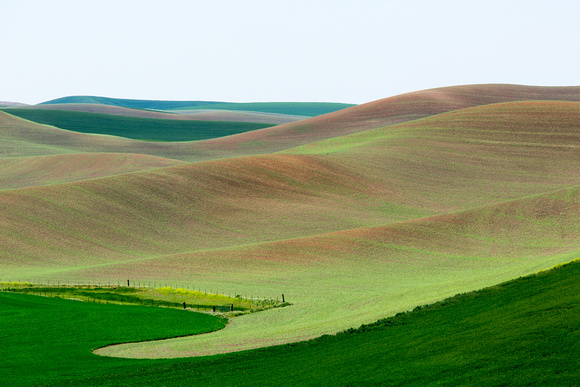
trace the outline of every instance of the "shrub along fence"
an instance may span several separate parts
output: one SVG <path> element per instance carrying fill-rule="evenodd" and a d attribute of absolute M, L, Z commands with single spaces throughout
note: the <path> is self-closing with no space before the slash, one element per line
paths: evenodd
<path fill-rule="evenodd" d="M 109 281 L 85 283 L 65 281 L 33 281 L 29 280 L 5 281 L 0 280 L 0 291 L 24 293 L 42 296 L 64 298 L 97 303 L 110 303 L 126 305 L 137 305 L 176 308 L 210 312 L 225 312 L 259 310 L 279 306 L 283 306 L 278 299 L 246 297 L 238 294 L 234 296 L 205 291 L 197 290 L 190 286 L 175 288 L 171 285 L 164 282 L 150 281 L 143 282 L 130 280 L 113 283 Z M 176 301 L 180 297 L 186 301 Z"/>

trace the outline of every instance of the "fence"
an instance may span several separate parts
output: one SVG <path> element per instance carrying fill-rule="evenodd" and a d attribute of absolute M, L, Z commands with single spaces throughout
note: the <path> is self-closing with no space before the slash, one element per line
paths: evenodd
<path fill-rule="evenodd" d="M 280 306 L 279 301 L 271 298 L 256 298 L 252 295 L 249 299 L 238 294 L 233 297 L 218 293 L 196 290 L 190 286 L 175 288 L 170 284 L 164 282 L 150 281 L 140 281 L 126 280 L 126 287 L 124 282 L 99 281 L 83 282 L 70 281 L 30 280 L 23 281 L 19 280 L 15 281 L 8 280 L 7 282 L 0 281 L 0 291 L 6 291 L 39 295 L 49 297 L 65 298 L 97 303 L 152 306 L 176 308 L 210 312 L 226 312 L 254 310 Z M 141 291 L 147 292 L 147 289 L 166 292 L 171 296 L 164 299 L 147 297 L 140 297 L 131 294 Z M 206 299 L 202 303 L 174 301 L 181 295 L 184 299 L 191 298 Z M 218 305 L 220 297 L 224 302 L 228 299 L 236 301 L 236 307 L 231 301 L 224 305 Z M 166 287 L 154 287 L 158 284 Z M 172 300 L 168 302 L 167 298 L 171 298 Z M 212 298 L 217 302 L 211 302 Z"/>

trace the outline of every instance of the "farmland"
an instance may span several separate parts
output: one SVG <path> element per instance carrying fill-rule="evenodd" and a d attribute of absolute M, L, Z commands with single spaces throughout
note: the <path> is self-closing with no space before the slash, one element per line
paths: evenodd
<path fill-rule="evenodd" d="M 135 109 L 139 109 L 169 111 L 200 109 L 223 110 L 246 111 L 292 115 L 305 116 L 314 116 L 328 113 L 349 107 L 354 106 L 353 104 L 316 102 L 269 102 L 237 103 L 213 101 L 177 101 L 145 100 L 125 99 L 91 96 L 70 96 L 44 102 L 40 105 L 71 104 L 88 104 L 114 106 Z"/>
<path fill-rule="evenodd" d="M 42 124 L 54 126 L 63 129 L 84 133 L 94 133 L 150 141 L 192 141 L 220 137 L 263 128 L 271 125 L 267 124 L 248 122 L 181 120 L 174 120 L 151 118 L 130 117 L 73 111 L 20 109 L 4 109 L 5 112 Z"/>
<path fill-rule="evenodd" d="M 96 353 L 117 359 L 179 358 L 175 364 L 204 362 L 210 368 L 229 361 L 251 371 L 245 359 L 268 357 L 316 356 L 334 363 L 347 362 L 357 369 L 365 357 L 346 334 L 305 344 L 296 344 L 371 323 L 420 306 L 524 276 L 580 258 L 580 88 L 543 88 L 501 85 L 476 85 L 423 91 L 390 98 L 291 123 L 201 141 L 160 143 L 72 132 L 30 122 L 0 112 L 6 148 L 0 163 L 6 181 L 0 194 L 2 257 L 0 265 L 1 280 L 70 281 L 168 281 L 176 286 L 214 289 L 221 293 L 278 299 L 283 293 L 292 305 L 232 318 L 227 327 L 210 334 L 102 347 Z M 436 353 L 422 365 L 428 383 L 446 379 L 435 371 L 441 355 Z M 155 380 L 166 376 L 179 385 L 180 377 L 172 366 L 143 376 Z M 477 296 L 485 305 L 481 320 L 510 308 L 494 310 L 488 296 Z M 530 280 L 516 282 L 524 304 L 536 297 L 522 290 Z M 468 314 L 441 308 L 440 321 Z M 358 336 L 383 342 L 384 328 Z M 407 352 L 399 367 L 413 369 L 414 354 Z M 86 382 L 110 383 L 96 372 Z M 27 179 L 9 171 L 12 165 L 31 175 Z M 328 355 L 344 345 L 345 358 Z M 575 276 L 577 264 L 558 272 Z M 354 372 L 351 383 L 369 380 Z M 384 359 L 385 347 L 379 347 L 376 357 Z M 265 366 L 263 377 L 276 383 Z M 410 374 L 401 370 L 401 379 L 412 380 Z M 369 373 L 380 364 L 368 362 Z M 381 373 L 377 383 L 391 379 Z M 481 379 L 483 372 L 468 374 Z M 553 293 L 566 288 L 549 287 Z M 129 367 L 129 376 L 139 372 Z M 195 359 L 191 356 L 217 356 Z"/>
<path fill-rule="evenodd" d="M 97 346 L 110 336 L 119 341 L 158 333 L 179 334 L 180 325 L 192 316 L 188 313 L 168 313 L 161 322 L 171 321 L 173 332 L 166 331 L 167 327 L 154 324 L 160 317 L 157 308 L 125 307 L 122 313 L 111 305 L 89 304 L 50 298 L 0 293 L 0 304 L 6 317 L 11 312 L 26 316 L 26 324 L 12 324 L 10 318 L 1 319 L 2 332 L 11 334 L 19 353 L 3 346 L 2 357 L 9 366 L 3 369 L 4 382 L 14 385 L 23 385 L 41 382 L 50 385 L 98 385 L 102 386 L 147 385 L 179 386 L 195 382 L 206 385 L 317 385 L 370 383 L 415 385 L 483 383 L 487 385 L 514 384 L 573 385 L 578 377 L 578 323 L 580 308 L 578 275 L 580 263 L 576 262 L 532 276 L 522 278 L 476 292 L 464 294 L 353 329 L 310 341 L 215 357 L 153 360 L 137 360 L 93 357 L 87 356 L 87 347 Z M 147 316 L 148 326 L 132 325 L 129 333 L 123 321 L 140 315 Z M 41 324 L 55 335 L 47 336 L 41 333 L 21 335 L 28 328 L 35 333 L 35 326 Z M 105 320 L 116 329 L 102 327 Z M 72 319 L 55 319 L 76 313 Z M 60 349 L 61 356 L 51 356 Z M 79 330 L 79 323 L 83 323 L 85 329 Z M 50 355 L 44 352 L 49 347 Z"/>

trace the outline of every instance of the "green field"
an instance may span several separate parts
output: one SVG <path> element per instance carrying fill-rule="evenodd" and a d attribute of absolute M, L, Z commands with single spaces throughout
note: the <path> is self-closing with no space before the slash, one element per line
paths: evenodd
<path fill-rule="evenodd" d="M 37 283 L 116 283 L 130 278 L 140 282 L 167 283 L 180 288 L 198 289 L 250 299 L 285 297 L 292 306 L 236 316 L 226 328 L 209 334 L 103 347 L 96 352 L 109 358 L 184 358 L 175 362 L 206 362 L 209 368 L 261 352 L 282 360 L 291 347 L 267 348 L 332 335 L 450 297 L 494 285 L 578 259 L 580 255 L 580 88 L 548 88 L 505 85 L 476 85 L 429 90 L 397 96 L 300 121 L 208 140 L 189 142 L 138 141 L 120 137 L 88 135 L 41 125 L 0 112 L 3 175 L 7 180 L 0 194 L 0 279 L 19 279 Z M 399 366 L 421 371 L 416 383 L 477 384 L 457 377 L 461 373 L 483 378 L 469 361 L 461 371 L 436 372 L 441 361 L 432 359 L 421 369 L 417 353 L 406 352 Z M 336 361 L 346 372 L 380 367 L 364 365 L 366 357 L 355 349 L 349 366 Z M 234 370 L 262 376 L 276 385 L 269 373 L 241 362 Z M 538 365 L 529 364 L 515 371 L 535 376 Z M 343 376 L 344 384 L 374 380 L 368 375 L 359 379 Z M 520 351 L 510 364 L 527 360 Z M 318 356 L 334 363 L 333 357 L 323 351 Z M 8 169 L 18 166 L 30 179 Z M 408 380 L 410 373 L 401 369 L 395 372 Z M 303 382 L 296 371 L 291 381 Z M 73 180 L 60 180 L 70 172 Z M 534 320 L 529 329 L 542 323 Z"/>
<path fill-rule="evenodd" d="M 59 383 L 70 378 L 77 378 L 82 375 L 95 376 L 117 372 L 121 370 L 139 369 L 149 366 L 148 362 L 108 358 L 99 358 L 92 354 L 92 350 L 111 343 L 156 339 L 161 338 L 203 333 L 223 328 L 226 321 L 210 315 L 184 311 L 159 308 L 99 304 L 28 295 L 9 293 L 0 293 L 0 319 L 2 343 L 0 347 L 0 376 L 3 385 L 24 386 L 42 383 Z"/>
<path fill-rule="evenodd" d="M 173 335 L 183 333 L 183 324 L 216 329 L 220 325 L 208 316 L 154 308 L 102 305 L 31 296 L 0 293 L 3 317 L 0 321 L 5 345 L 0 348 L 3 382 L 14 387 L 42 383 L 50 385 L 97 385 L 101 386 L 150 385 L 179 386 L 194 384 L 205 385 L 350 385 L 354 384 L 423 385 L 574 385 L 580 376 L 580 281 L 580 262 L 575 262 L 549 271 L 512 281 L 473 293 L 462 294 L 444 301 L 423 307 L 334 335 L 306 342 L 208 358 L 161 360 L 133 360 L 96 357 L 89 350 L 109 341 L 140 340 L 156 335 Z"/>
<path fill-rule="evenodd" d="M 247 122 L 175 120 L 144 118 L 71 111 L 20 109 L 2 109 L 8 113 L 41 124 L 54 126 L 59 128 L 83 133 L 100 134 L 123 137 L 133 139 L 152 141 L 194 141 L 226 136 L 273 126 L 269 124 Z"/>
<path fill-rule="evenodd" d="M 202 109 L 223 110 L 246 111 L 282 114 L 302 116 L 315 116 L 332 112 L 354 106 L 354 104 L 318 102 L 267 102 L 239 103 L 208 101 L 172 101 L 150 100 L 121 99 L 104 97 L 88 96 L 70 96 L 44 102 L 41 104 L 70 104 L 74 103 L 93 104 L 99 104 L 137 109 L 164 110 L 181 110 Z"/>

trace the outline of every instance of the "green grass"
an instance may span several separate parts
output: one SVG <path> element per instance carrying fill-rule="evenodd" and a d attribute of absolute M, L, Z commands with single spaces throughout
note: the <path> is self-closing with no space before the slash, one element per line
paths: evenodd
<path fill-rule="evenodd" d="M 272 126 L 271 124 L 244 122 L 177 120 L 132 117 L 72 111 L 29 109 L 2 109 L 8 113 L 40 124 L 51 125 L 63 129 L 77 132 L 110 135 L 140 140 L 157 141 L 191 141 L 215 138 L 259 129 Z"/>
<path fill-rule="evenodd" d="M 463 294 L 423 307 L 334 335 L 326 335 L 311 341 L 212 357 L 125 363 L 120 359 L 94 358 L 65 377 L 68 383 L 53 379 L 53 385 L 127 386 L 132 385 L 164 386 L 203 385 L 480 385 L 490 386 L 511 385 L 573 386 L 580 378 L 580 276 L 580 262 L 576 261 L 557 268 L 474 292 Z M 48 318 L 49 309 L 39 309 L 33 320 L 49 329 L 61 323 Z M 24 297 L 11 302 L 12 313 L 30 313 Z M 17 324 L 5 324 L 3 333 L 12 338 L 20 328 Z M 7 355 L 15 366 L 24 361 L 24 357 L 15 355 L 12 348 Z M 19 349 L 31 345 L 29 337 L 20 335 Z M 25 385 L 20 381 L 6 379 L 12 385 Z M 81 344 L 75 344 L 69 350 L 80 351 Z M 43 377 L 34 369 L 27 373 Z M 111 362 L 109 369 L 103 361 Z"/>
<path fill-rule="evenodd" d="M 209 332 L 225 327 L 225 320 L 210 315 L 164 308 L 99 304 L 28 295 L 9 293 L 0 293 L 0 384 L 7 386 L 22 386 L 43 383 L 58 383 L 69 378 L 104 375 L 124 370 L 139 369 L 148 366 L 152 362 L 133 360 L 98 357 L 92 354 L 92 350 L 113 343 L 156 339 Z"/>
<path fill-rule="evenodd" d="M 350 107 L 357 106 L 353 104 L 337 103 L 315 102 L 265 102 L 243 103 L 214 103 L 208 106 L 198 105 L 187 106 L 173 109 L 171 110 L 186 110 L 205 109 L 222 110 L 245 111 L 303 116 L 311 117 L 329 113 Z"/>
<path fill-rule="evenodd" d="M 0 290 L 28 294 L 79 300 L 90 302 L 163 307 L 182 309 L 185 302 L 187 309 L 202 311 L 212 311 L 213 307 L 225 307 L 229 309 L 220 311 L 230 312 L 229 308 L 233 305 L 233 315 L 238 315 L 247 312 L 255 312 L 265 310 L 270 308 L 287 306 L 289 304 L 270 299 L 250 299 L 237 295 L 233 297 L 219 294 L 214 294 L 181 288 L 173 288 L 169 286 L 157 288 L 117 286 L 84 285 L 70 286 L 65 285 L 61 286 L 35 285 L 29 282 L 0 282 Z"/>

